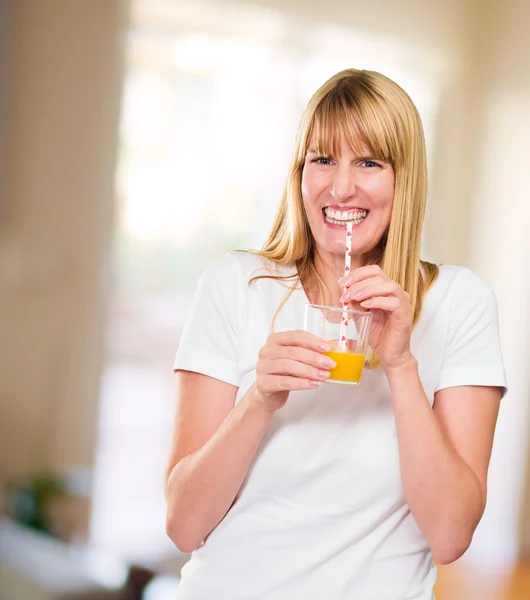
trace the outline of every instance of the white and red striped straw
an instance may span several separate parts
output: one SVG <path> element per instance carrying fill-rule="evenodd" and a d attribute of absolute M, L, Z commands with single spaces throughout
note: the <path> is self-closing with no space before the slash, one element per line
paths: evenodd
<path fill-rule="evenodd" d="M 345 255 L 345 277 L 350 273 L 351 267 L 351 256 L 353 223 L 348 220 L 347 225 Z M 347 348 L 347 338 L 348 314 L 347 312 L 343 312 L 341 322 L 339 337 L 339 349 L 345 351 Z M 349 307 L 349 302 L 343 302 L 342 308 L 346 311 Z"/>

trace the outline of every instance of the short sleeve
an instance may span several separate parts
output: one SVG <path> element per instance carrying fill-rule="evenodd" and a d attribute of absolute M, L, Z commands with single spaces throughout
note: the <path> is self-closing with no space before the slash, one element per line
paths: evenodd
<path fill-rule="evenodd" d="M 238 364 L 238 315 L 240 308 L 240 278 L 237 260 L 232 253 L 227 253 L 212 264 L 204 271 L 199 280 L 190 311 L 186 319 L 174 364 L 174 371 L 183 370 L 197 372 L 239 387 Z"/>
<path fill-rule="evenodd" d="M 446 344 L 442 367 L 436 391 L 444 388 L 467 385 L 478 386 L 497 386 L 503 388 L 503 396 L 506 392 L 507 386 L 501 350 L 496 299 L 492 289 L 484 280 L 468 269 L 462 269 L 450 289 L 451 296 L 448 320 Z"/>

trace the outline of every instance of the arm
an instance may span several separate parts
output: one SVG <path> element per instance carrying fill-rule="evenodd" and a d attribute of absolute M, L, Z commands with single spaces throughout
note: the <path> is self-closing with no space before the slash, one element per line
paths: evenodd
<path fill-rule="evenodd" d="M 459 558 L 467 549 L 485 508 L 487 473 L 501 394 L 500 388 L 465 386 L 442 389 L 435 394 L 434 411 L 430 406 L 419 378 L 416 360 L 412 360 L 396 369 L 387 369 L 396 424 L 402 479 L 407 502 L 437 561 L 444 565 Z"/>
<path fill-rule="evenodd" d="M 167 534 L 181 551 L 190 552 L 196 549 L 227 513 L 245 477 L 272 415 L 260 407 L 253 397 L 255 392 L 254 385 L 234 407 L 237 388 L 227 383 L 197 373 L 187 372 L 177 372 L 177 406 L 173 447 L 170 456 L 166 477 L 167 519 L 166 524 Z"/>
<path fill-rule="evenodd" d="M 397 432 L 402 481 L 407 502 L 437 561 L 447 563 L 456 560 L 468 547 L 485 507 L 487 473 L 501 393 L 503 377 L 499 370 L 498 337 L 494 299 L 491 290 L 473 276 L 455 294 L 450 321 L 453 326 L 449 336 L 444 359 L 443 384 L 435 394 L 434 409 L 430 407 L 418 374 L 417 362 L 410 352 L 411 314 L 410 296 L 376 266 L 361 267 L 341 282 L 345 287 L 344 298 L 359 301 L 361 306 L 373 312 L 369 343 L 379 356 L 389 382 Z M 475 386 L 469 384 L 460 372 L 467 363 L 480 372 L 470 377 L 483 382 Z M 494 374 L 491 378 L 486 372 L 490 366 Z"/>

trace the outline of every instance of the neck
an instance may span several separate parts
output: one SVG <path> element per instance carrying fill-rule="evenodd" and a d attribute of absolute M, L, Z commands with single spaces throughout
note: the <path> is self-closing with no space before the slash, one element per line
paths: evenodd
<path fill-rule="evenodd" d="M 344 255 L 330 254 L 321 252 L 317 249 L 315 253 L 315 266 L 318 276 L 321 278 L 328 293 L 328 298 L 323 297 L 317 282 L 304 282 L 304 287 L 311 302 L 319 304 L 323 304 L 327 302 L 333 306 L 341 306 L 340 300 L 343 290 L 338 281 L 345 273 Z M 351 260 L 351 271 L 363 266 L 372 262 L 376 256 L 375 252 L 368 255 L 352 255 Z"/>
<path fill-rule="evenodd" d="M 323 296 L 317 281 L 310 281 L 304 282 L 304 287 L 311 302 L 318 304 L 328 304 L 334 306 L 340 306 L 340 298 L 342 294 L 342 289 L 338 282 L 339 279 L 344 276 L 344 256 L 320 253 L 316 250 L 314 263 L 316 271 L 323 283 L 328 293 L 328 297 Z M 364 264 L 360 257 L 352 256 L 351 269 L 358 268 Z"/>

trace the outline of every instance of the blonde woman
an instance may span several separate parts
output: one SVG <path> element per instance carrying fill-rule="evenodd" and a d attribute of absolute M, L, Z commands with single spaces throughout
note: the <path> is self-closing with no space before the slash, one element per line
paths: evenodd
<path fill-rule="evenodd" d="M 466 551 L 486 505 L 486 479 L 499 404 L 506 385 L 500 349 L 495 298 L 489 286 L 469 269 L 451 266 L 439 267 L 420 260 L 420 241 L 427 190 L 425 147 L 421 120 L 410 98 L 397 84 L 378 73 L 351 69 L 334 75 L 312 98 L 303 117 L 285 190 L 273 229 L 262 251 L 255 253 L 227 253 L 202 275 L 176 358 L 177 406 L 174 439 L 167 472 L 167 533 L 180 550 L 193 553 L 182 574 L 179 600 L 431 600 L 437 572 L 433 561 L 450 564 Z M 359 388 L 323 384 L 332 366 L 324 341 L 302 330 L 305 303 L 340 305 L 343 299 L 373 312 L 370 340 L 373 356 Z M 345 227 L 348 220 L 353 220 L 352 275 L 343 279 Z"/>

